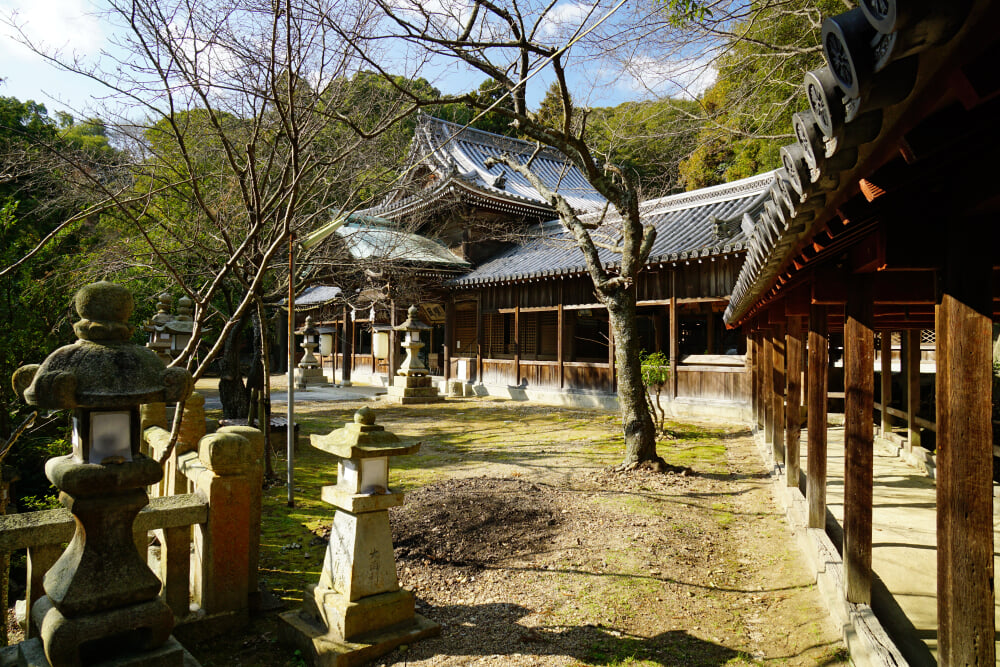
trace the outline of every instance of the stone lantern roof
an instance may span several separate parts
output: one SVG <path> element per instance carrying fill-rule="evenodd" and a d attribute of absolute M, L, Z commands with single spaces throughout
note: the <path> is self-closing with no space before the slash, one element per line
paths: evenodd
<path fill-rule="evenodd" d="M 433 328 L 419 319 L 419 310 L 416 305 L 412 305 L 408 308 L 407 315 L 407 319 L 401 324 L 393 328 L 398 331 L 421 331 Z"/>
<path fill-rule="evenodd" d="M 311 435 L 311 444 L 316 448 L 344 459 L 356 459 L 413 454 L 419 450 L 421 443 L 400 443 L 399 438 L 381 426 L 375 424 L 375 412 L 371 408 L 363 407 L 355 413 L 353 422 L 326 435 Z"/>
<path fill-rule="evenodd" d="M 13 383 L 16 391 L 30 404 L 49 409 L 104 408 L 129 407 L 152 402 L 176 402 L 185 399 L 193 387 L 190 372 L 180 368 L 167 368 L 154 352 L 130 341 L 134 328 L 126 323 L 134 308 L 133 296 L 124 288 L 109 282 L 98 282 L 85 287 L 76 294 L 75 307 L 81 319 L 73 325 L 79 341 L 57 349 L 39 365 L 24 366 L 14 374 Z"/>

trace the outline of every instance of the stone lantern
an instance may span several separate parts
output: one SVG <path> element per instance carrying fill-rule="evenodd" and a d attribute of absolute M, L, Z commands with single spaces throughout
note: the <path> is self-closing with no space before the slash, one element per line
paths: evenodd
<path fill-rule="evenodd" d="M 339 457 L 337 484 L 322 487 L 322 499 L 336 508 L 319 584 L 308 586 L 302 610 L 283 613 L 289 640 L 313 658 L 313 664 L 325 667 L 355 665 L 388 652 L 400 645 L 439 633 L 440 626 L 416 613 L 413 594 L 399 587 L 393 552 L 388 508 L 403 504 L 403 494 L 388 488 L 388 457 L 416 453 L 421 444 L 401 444 L 397 437 L 375 423 L 375 411 L 365 406 L 355 414 L 353 422 L 324 436 L 311 435 L 312 446 Z"/>
<path fill-rule="evenodd" d="M 406 356 L 397 373 L 392 386 L 388 388 L 387 400 L 401 404 L 426 403 L 439 402 L 444 400 L 433 383 L 429 372 L 420 359 L 419 352 L 425 345 L 420 339 L 421 332 L 431 330 L 430 326 L 420 320 L 418 316 L 418 308 L 411 304 L 406 321 L 393 329 L 406 333 L 402 347 L 406 349 Z"/>
<path fill-rule="evenodd" d="M 15 389 L 30 404 L 49 409 L 73 409 L 73 453 L 47 461 L 45 474 L 60 491 L 60 500 L 76 518 L 76 531 L 68 547 L 43 578 L 45 594 L 32 609 L 32 620 L 40 627 L 41 647 L 37 639 L 21 644 L 22 659 L 27 664 L 80 665 L 113 660 L 115 665 L 182 665 L 183 649 L 171 636 L 174 614 L 158 596 L 161 584 L 134 545 L 133 522 L 140 509 L 148 503 L 145 487 L 162 479 L 160 464 L 140 453 L 140 404 L 182 401 L 192 390 L 191 375 L 184 369 L 166 367 L 153 351 L 129 341 L 133 328 L 126 323 L 133 310 L 133 298 L 124 288 L 105 281 L 85 286 L 76 296 L 75 307 L 81 318 L 73 327 L 79 340 L 52 353 L 42 364 L 22 367 L 13 375 Z"/>
<path fill-rule="evenodd" d="M 165 328 L 170 337 L 170 355 L 175 358 L 179 356 L 190 340 L 193 332 L 194 325 L 193 316 L 193 302 L 186 294 L 178 300 L 177 315 L 166 324 Z"/>
<path fill-rule="evenodd" d="M 164 363 L 170 363 L 171 359 L 169 352 L 171 348 L 171 336 L 166 327 L 174 318 L 171 312 L 173 299 L 169 293 L 164 292 L 157 297 L 157 312 L 142 328 L 149 333 L 147 347 L 155 352 Z"/>
<path fill-rule="evenodd" d="M 314 327 L 311 315 L 306 317 L 305 327 L 300 332 L 303 337 L 302 347 L 305 352 L 297 367 L 295 374 L 296 388 L 304 390 L 310 384 L 326 384 L 326 378 L 315 356 L 314 352 L 320 343 L 320 332 Z"/>

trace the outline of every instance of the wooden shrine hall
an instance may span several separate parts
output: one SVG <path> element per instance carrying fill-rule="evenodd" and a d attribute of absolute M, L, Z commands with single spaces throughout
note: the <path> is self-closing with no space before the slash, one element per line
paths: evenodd
<path fill-rule="evenodd" d="M 556 212 L 524 177 L 501 165 L 486 166 L 486 159 L 508 153 L 531 156 L 535 144 L 422 116 L 418 120 L 405 179 L 382 203 L 353 216 L 363 227 L 345 227 L 339 233 L 392 235 L 393 224 L 415 241 L 420 238 L 419 272 L 386 270 L 380 281 L 386 285 L 384 302 L 367 304 L 352 314 L 337 300 L 315 306 L 314 317 L 322 332 L 340 337 L 340 352 L 327 345 L 334 367 L 361 381 L 386 382 L 399 362 L 390 358 L 398 345 L 392 327 L 413 298 L 419 300 L 422 318 L 433 327 L 428 334 L 425 363 L 451 390 L 560 403 L 613 405 L 616 400 L 614 349 L 607 314 L 596 298 L 582 256 L 556 218 Z M 748 220 L 763 209 L 775 174 L 769 172 L 748 179 L 648 201 L 640 208 L 644 223 L 657 226 L 658 236 L 638 285 L 639 325 L 644 350 L 665 352 L 675 370 L 668 391 L 674 413 L 724 414 L 732 419 L 746 417 L 749 410 L 749 379 L 745 363 L 746 339 L 741 333 L 726 330 L 721 319 L 747 247 Z M 596 218 L 606 202 L 564 156 L 549 148 L 536 159 L 538 173 L 578 211 Z M 618 257 L 601 249 L 601 261 L 613 267 Z M 375 341 L 382 331 L 389 339 L 387 354 Z M 406 264 L 409 250 L 395 258 Z"/>
<path fill-rule="evenodd" d="M 493 256 L 468 273 L 448 281 L 453 326 L 447 330 L 445 376 L 479 383 L 494 393 L 551 401 L 572 395 L 575 403 L 615 398 L 614 343 L 606 311 L 597 301 L 581 253 L 558 221 L 543 224 L 535 238 Z M 745 250 L 744 216 L 761 210 L 774 176 L 771 172 L 732 183 L 648 201 L 641 206 L 642 223 L 656 226 L 658 236 L 637 285 L 637 323 L 643 350 L 664 352 L 674 369 L 667 392 L 673 414 L 718 414 L 739 419 L 749 405 L 749 387 L 745 366 L 745 337 L 723 329 L 721 318 Z M 618 259 L 609 251 L 601 249 L 601 261 L 612 268 Z"/>
<path fill-rule="evenodd" d="M 994 484 L 993 338 L 1000 307 L 998 156 L 1000 149 L 999 2 L 909 3 L 861 2 L 858 8 L 825 20 L 822 39 L 828 66 L 804 75 L 809 110 L 795 116 L 797 142 L 782 149 L 783 164 L 765 210 L 752 220 L 747 255 L 724 318 L 749 336 L 754 420 L 789 488 L 790 507 L 801 506 L 807 524 L 799 536 L 814 549 L 819 573 L 835 591 L 834 615 L 843 621 L 853 660 L 880 664 L 992 665 L 996 663 Z M 886 442 L 927 460 L 936 477 L 926 502 L 913 502 L 900 478 L 881 479 L 873 463 Z M 887 529 L 873 509 L 887 493 L 894 512 L 913 521 L 923 512 L 932 512 L 928 544 L 913 547 L 872 538 Z M 828 406 L 843 403 L 843 471 L 828 467 L 832 439 L 839 428 L 828 422 Z M 920 331 L 933 333 L 934 383 L 920 388 Z M 919 614 L 900 599 L 925 575 L 932 581 Z M 840 517 L 830 514 L 828 494 L 842 494 Z M 904 342 L 898 372 L 894 372 L 892 339 Z M 898 571 L 927 562 L 898 587 Z M 878 557 L 894 549 L 905 555 L 890 563 Z"/>

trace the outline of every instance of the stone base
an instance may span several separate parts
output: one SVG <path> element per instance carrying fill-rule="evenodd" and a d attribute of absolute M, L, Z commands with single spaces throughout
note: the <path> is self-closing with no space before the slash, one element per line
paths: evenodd
<path fill-rule="evenodd" d="M 296 388 L 303 388 L 309 386 L 324 386 L 330 383 L 322 369 L 318 367 L 297 367 L 294 372 L 294 377 Z"/>
<path fill-rule="evenodd" d="M 433 384 L 432 379 L 429 375 L 417 376 L 408 376 L 400 375 L 393 378 L 393 385 L 388 388 L 387 401 L 398 404 L 412 404 L 442 402 L 444 398 Z"/>
<path fill-rule="evenodd" d="M 101 612 L 68 618 L 61 613 L 47 596 L 43 596 L 32 607 L 32 619 L 40 629 L 40 636 L 52 661 L 62 665 L 94 664 L 97 657 L 122 655 L 123 659 L 133 655 L 158 654 L 160 648 L 169 642 L 174 619 L 171 609 L 159 598 L 149 601 Z M 158 667 L 180 667 L 183 661 L 179 651 L 174 659 L 165 654 L 158 662 L 100 662 L 109 665 L 154 664 Z"/>
<path fill-rule="evenodd" d="M 401 645 L 410 643 L 440 634 L 440 625 L 416 613 L 410 620 L 356 637 L 352 640 L 343 640 L 332 635 L 315 621 L 298 611 L 284 613 L 280 616 L 285 623 L 281 631 L 286 642 L 297 647 L 317 667 L 353 667 L 388 653 Z"/>
<path fill-rule="evenodd" d="M 200 667 L 200 663 L 185 650 L 172 635 L 162 646 L 142 652 L 108 657 L 108 659 L 97 662 L 89 660 L 85 664 L 97 667 Z M 45 655 L 41 639 L 35 638 L 8 648 L 0 658 L 0 667 L 50 667 L 50 663 Z"/>
<path fill-rule="evenodd" d="M 300 614 L 307 619 L 314 619 L 316 627 L 324 627 L 328 636 L 342 640 L 352 640 L 360 636 L 411 621 L 415 614 L 414 595 L 409 591 L 401 589 L 396 591 L 368 596 L 352 602 L 338 592 L 321 586 L 309 585 Z"/>

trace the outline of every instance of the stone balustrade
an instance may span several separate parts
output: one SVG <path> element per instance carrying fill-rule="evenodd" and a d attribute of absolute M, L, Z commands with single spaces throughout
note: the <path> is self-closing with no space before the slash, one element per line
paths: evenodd
<path fill-rule="evenodd" d="M 164 480 L 151 489 L 149 505 L 140 511 L 133 526 L 137 550 L 147 552 L 150 532 L 155 533 L 160 549 L 151 549 L 148 562 L 163 584 L 161 595 L 175 615 L 177 636 L 210 636 L 246 623 L 250 608 L 259 602 L 258 575 L 263 465 L 263 434 L 258 429 L 238 426 L 221 428 L 217 433 L 205 435 L 203 399 L 195 394 L 186 403 L 179 441 L 164 466 Z M 63 545 L 73 537 L 75 526 L 73 515 L 65 508 L 0 516 L 0 553 L 27 550 L 27 588 L 22 627 L 30 622 L 32 605 L 43 595 L 42 577 L 63 552 Z M 169 421 L 162 405 L 153 404 L 142 408 L 145 448 L 157 460 L 170 442 Z M 27 638 L 39 636 L 37 627 L 25 627 Z"/>

